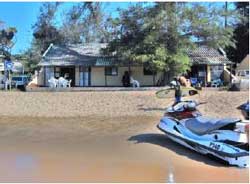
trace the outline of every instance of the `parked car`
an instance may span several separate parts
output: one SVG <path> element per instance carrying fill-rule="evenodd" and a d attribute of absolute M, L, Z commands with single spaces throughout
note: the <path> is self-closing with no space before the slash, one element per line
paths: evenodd
<path fill-rule="evenodd" d="M 234 88 L 234 90 L 248 90 L 249 88 L 249 70 L 238 70 L 236 73 L 235 77 L 232 79 L 232 83 Z"/>
<path fill-rule="evenodd" d="M 12 86 L 15 86 L 16 88 L 20 87 L 24 87 L 28 84 L 29 80 L 29 77 L 25 75 L 20 75 L 22 76 L 13 76 L 12 79 Z"/>
<path fill-rule="evenodd" d="M 243 79 L 241 78 L 245 79 L 249 79 L 249 70 L 238 70 L 236 74 L 236 77 L 240 79 Z"/>

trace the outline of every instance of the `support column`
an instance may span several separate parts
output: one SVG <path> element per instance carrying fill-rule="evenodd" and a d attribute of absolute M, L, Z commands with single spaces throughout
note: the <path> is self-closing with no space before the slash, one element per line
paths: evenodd
<path fill-rule="evenodd" d="M 211 66 L 209 65 L 207 65 L 207 82 L 211 82 Z"/>
<path fill-rule="evenodd" d="M 232 64 L 230 64 L 230 84 L 232 84 Z"/>
<path fill-rule="evenodd" d="M 43 83 L 45 87 L 46 85 L 46 66 L 44 66 L 44 70 Z"/>
<path fill-rule="evenodd" d="M 107 86 L 107 78 L 106 71 L 106 67 L 104 67 L 104 71 L 105 79 L 105 86 Z"/>

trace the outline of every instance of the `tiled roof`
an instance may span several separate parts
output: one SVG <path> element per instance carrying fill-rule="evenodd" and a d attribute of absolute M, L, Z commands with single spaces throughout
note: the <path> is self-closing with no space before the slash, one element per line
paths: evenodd
<path fill-rule="evenodd" d="M 223 50 L 220 51 L 213 48 L 210 48 L 206 46 L 201 46 L 193 50 L 189 50 L 188 53 L 188 55 L 190 59 L 192 64 L 195 65 L 209 64 L 210 65 L 226 64 L 230 64 L 231 62 L 227 57 L 223 55 Z"/>
<path fill-rule="evenodd" d="M 73 45 L 61 46 L 51 45 L 47 51 L 45 53 L 42 60 L 39 64 L 39 66 L 67 66 L 71 65 L 80 66 L 100 66 L 121 65 L 126 65 L 126 63 L 122 62 L 117 59 L 113 57 L 107 57 L 102 55 L 101 53 L 101 49 L 106 47 L 108 45 L 104 43 L 89 43 L 91 44 L 86 44 L 82 45 L 78 44 Z"/>

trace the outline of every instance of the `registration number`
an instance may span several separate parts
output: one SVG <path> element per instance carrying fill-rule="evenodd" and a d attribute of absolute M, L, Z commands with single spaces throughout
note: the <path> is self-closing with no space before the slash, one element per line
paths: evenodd
<path fill-rule="evenodd" d="M 213 149 L 218 150 L 220 149 L 220 145 L 216 144 L 212 142 L 211 142 L 209 146 L 210 147 Z"/>

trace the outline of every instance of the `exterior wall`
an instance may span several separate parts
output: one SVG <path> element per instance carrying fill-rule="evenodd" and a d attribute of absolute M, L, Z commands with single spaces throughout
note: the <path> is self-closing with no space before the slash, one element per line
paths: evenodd
<path fill-rule="evenodd" d="M 118 67 L 118 75 L 114 76 L 105 76 L 105 67 L 91 67 L 91 74 L 90 72 L 91 78 L 91 86 L 106 86 L 104 85 L 111 86 L 122 86 L 122 78 L 124 74 L 125 71 L 128 71 L 128 67 Z M 153 75 L 144 75 L 142 66 L 138 67 L 131 67 L 131 76 L 140 83 L 141 86 L 153 86 L 154 84 L 154 79 Z M 41 71 L 39 73 L 38 77 L 39 85 L 42 86 L 48 86 L 48 79 L 52 76 L 54 76 L 54 67 L 42 67 Z M 80 75 L 79 68 L 77 65 L 75 68 L 75 84 L 76 86 L 80 86 Z M 159 72 L 155 76 L 155 86 L 163 73 Z M 105 81 L 105 77 L 106 79 L 106 84 Z"/>
<path fill-rule="evenodd" d="M 141 66 L 139 67 L 131 67 L 131 76 L 136 80 L 138 80 L 141 86 L 153 86 L 154 84 L 154 76 L 152 75 L 144 75 L 143 71 L 143 67 Z M 161 75 L 161 72 L 158 72 L 155 76 L 155 86 L 156 84 L 159 79 Z"/>
<path fill-rule="evenodd" d="M 105 76 L 105 69 L 104 67 L 92 67 L 91 72 L 91 86 L 105 86 L 105 77 L 106 77 L 106 82 L 107 86 L 122 86 L 122 78 L 124 74 L 125 71 L 128 71 L 128 67 L 118 67 L 118 75 L 115 76 Z M 153 75 L 144 75 L 143 72 L 143 67 L 141 66 L 139 67 L 131 67 L 131 76 L 136 80 L 138 80 L 141 86 L 153 86 L 154 84 Z M 159 79 L 161 75 L 161 74 L 159 71 L 155 77 L 155 85 Z"/>
<path fill-rule="evenodd" d="M 44 67 L 44 73 L 45 71 L 44 77 L 45 75 L 45 81 L 44 82 L 45 86 L 49 86 L 48 80 L 53 76 L 54 78 L 54 67 Z"/>
<path fill-rule="evenodd" d="M 122 83 L 122 78 L 124 74 L 125 71 L 128 71 L 128 67 L 118 67 L 118 75 L 116 76 L 106 76 L 107 80 L 107 86 L 120 86 L 124 85 Z"/>
<path fill-rule="evenodd" d="M 44 84 L 44 79 L 45 81 L 44 76 L 44 67 L 42 67 L 38 73 L 38 81 L 37 79 L 38 86 L 43 86 Z"/>
<path fill-rule="evenodd" d="M 211 76 L 211 80 L 213 80 L 221 78 L 222 75 L 223 77 L 223 72 L 225 69 L 224 63 L 223 65 L 214 65 L 210 66 Z"/>
<path fill-rule="evenodd" d="M 80 86 L 80 77 L 79 79 L 80 75 L 79 70 L 79 66 L 75 66 L 75 86 Z"/>
<path fill-rule="evenodd" d="M 104 67 L 91 67 L 91 86 L 105 86 L 105 78 Z"/>

